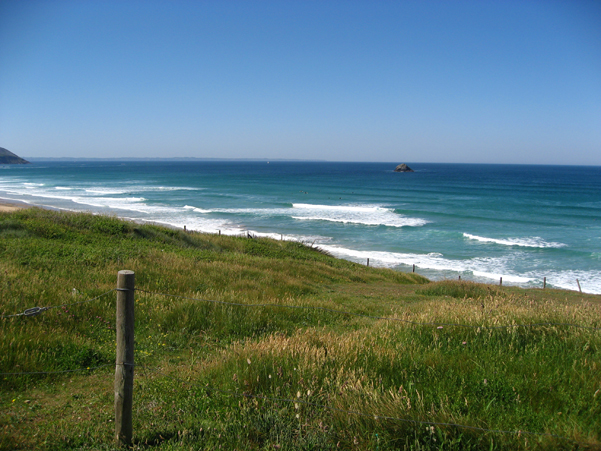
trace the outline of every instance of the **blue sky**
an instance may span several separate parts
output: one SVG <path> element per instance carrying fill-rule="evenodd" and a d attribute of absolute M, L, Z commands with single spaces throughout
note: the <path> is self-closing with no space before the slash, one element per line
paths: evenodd
<path fill-rule="evenodd" d="M 0 0 L 0 145 L 24 157 L 192 157 L 321 159 L 348 161 L 582 164 L 601 165 L 601 1 L 351 1 L 42 1 Z"/>

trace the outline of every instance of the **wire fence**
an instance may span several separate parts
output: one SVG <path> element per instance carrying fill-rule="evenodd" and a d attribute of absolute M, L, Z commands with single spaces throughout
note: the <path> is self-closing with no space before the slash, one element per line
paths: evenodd
<path fill-rule="evenodd" d="M 85 371 L 89 371 L 110 366 L 114 366 L 114 364 L 105 364 L 97 366 L 81 368 L 66 370 L 48 371 L 26 372 L 6 372 L 0 373 L 0 376 L 17 375 L 46 375 L 68 373 Z"/>
<path fill-rule="evenodd" d="M 370 319 L 404 323 L 416 326 L 426 326 L 440 329 L 447 327 L 492 329 L 551 327 L 568 327 L 596 331 L 601 329 L 601 327 L 587 326 L 574 323 L 558 323 L 550 322 L 496 325 L 495 326 L 454 323 L 422 322 L 393 317 L 372 315 L 318 306 L 310 306 L 269 303 L 244 303 L 206 299 L 153 291 L 136 288 L 135 291 L 149 295 L 176 298 L 200 302 L 249 308 L 279 308 L 313 310 Z M 377 414 L 345 409 L 302 399 L 271 396 L 246 392 L 232 391 L 206 385 L 201 388 L 208 392 L 217 392 L 231 397 L 261 400 L 272 403 L 287 403 L 296 405 L 304 405 L 320 409 L 357 416 L 372 418 L 377 421 L 382 420 L 415 424 L 436 427 L 456 428 L 494 434 L 515 435 L 524 435 L 554 438 L 579 445 L 579 442 L 571 438 L 550 433 L 521 430 L 513 430 L 491 429 L 482 427 L 449 422 L 428 421 Z M 6 319 L 23 317 L 29 318 L 56 308 L 66 307 L 94 302 L 112 293 L 123 289 L 118 288 L 109 290 L 93 298 L 80 301 L 42 307 L 31 307 L 19 313 L 6 315 L 0 315 L 0 319 Z M 80 372 L 89 372 L 94 370 L 122 365 L 138 366 L 144 370 L 160 370 L 160 368 L 150 368 L 144 365 L 135 365 L 127 363 L 114 363 L 74 369 L 53 371 L 15 372 L 1 372 L 0 376 L 53 375 Z"/>
<path fill-rule="evenodd" d="M 20 313 L 8 315 L 0 315 L 1 319 L 19 317 L 23 316 L 28 317 L 35 316 L 39 314 L 52 309 L 70 306 L 81 304 L 88 303 L 95 301 L 107 295 L 116 291 L 116 289 L 112 289 L 102 294 L 90 299 L 74 302 L 57 305 L 42 307 L 31 307 Z"/>
<path fill-rule="evenodd" d="M 189 300 L 208 303 L 243 307 L 248 308 L 280 308 L 295 309 L 316 310 L 362 318 L 398 322 L 418 326 L 430 326 L 439 329 L 446 327 L 452 327 L 478 329 L 484 330 L 492 329 L 548 327 L 569 327 L 590 330 L 600 330 L 601 327 L 588 326 L 572 323 L 558 323 L 548 322 L 520 324 L 510 324 L 491 326 L 454 323 L 420 322 L 394 317 L 379 316 L 317 306 L 307 306 L 270 303 L 241 303 L 217 300 L 212 300 L 152 291 L 136 288 L 135 291 L 151 295 Z M 0 318 L 32 317 L 52 309 L 94 302 L 120 289 L 112 289 L 93 298 L 81 301 L 43 307 L 31 307 L 20 313 L 8 315 L 1 315 Z M 113 365 L 111 364 L 67 370 L 40 372 L 18 372 L 0 373 L 2 376 L 11 375 L 56 374 L 71 372 L 88 371 Z"/>

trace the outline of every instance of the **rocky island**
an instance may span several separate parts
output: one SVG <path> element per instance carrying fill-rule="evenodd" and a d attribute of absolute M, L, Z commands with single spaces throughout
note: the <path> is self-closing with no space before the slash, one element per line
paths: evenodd
<path fill-rule="evenodd" d="M 394 172 L 414 172 L 414 170 L 412 169 L 407 165 L 403 163 L 404 164 L 399 164 L 394 170 Z"/>
<path fill-rule="evenodd" d="M 30 164 L 30 162 L 19 157 L 13 153 L 4 148 L 0 148 L 0 164 Z"/>

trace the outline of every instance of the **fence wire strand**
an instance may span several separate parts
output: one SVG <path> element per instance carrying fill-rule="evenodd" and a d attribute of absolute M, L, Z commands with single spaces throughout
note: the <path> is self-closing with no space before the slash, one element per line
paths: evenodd
<path fill-rule="evenodd" d="M 91 299 L 58 305 L 42 307 L 35 307 L 29 308 L 22 312 L 17 314 L 7 315 L 0 315 L 2 319 L 15 317 L 26 316 L 26 317 L 39 315 L 37 314 L 56 308 L 66 307 L 95 301 L 117 290 L 116 289 L 112 289 L 104 293 Z"/>
<path fill-rule="evenodd" d="M 157 367 L 149 367 L 145 365 L 141 364 L 119 363 L 111 363 L 92 367 L 88 367 L 69 370 L 50 371 L 28 372 L 10 372 L 0 373 L 0 376 L 20 376 L 29 375 L 52 374 L 57 374 L 75 372 L 86 371 L 90 371 L 102 368 L 123 365 L 139 368 L 143 370 L 145 376 L 147 371 L 157 371 L 161 369 Z"/>
<path fill-rule="evenodd" d="M 319 310 L 334 313 L 379 320 L 392 321 L 400 322 L 420 326 L 431 326 L 439 328 L 448 327 L 459 327 L 477 329 L 487 329 L 524 328 L 550 326 L 560 326 L 571 327 L 590 330 L 600 330 L 601 327 L 586 326 L 570 323 L 542 323 L 514 324 L 494 326 L 474 325 L 454 323 L 419 322 L 399 318 L 370 315 L 316 306 L 305 306 L 289 305 L 269 303 L 249 304 L 196 298 L 166 293 L 153 292 L 137 288 L 134 289 L 137 291 L 152 295 L 163 296 L 216 304 L 228 305 L 246 307 L 278 307 L 292 309 L 296 309 Z"/>
<path fill-rule="evenodd" d="M 74 372 L 85 371 L 90 371 L 101 368 L 116 365 L 114 364 L 104 364 L 99 366 L 91 367 L 81 368 L 69 370 L 50 371 L 30 372 L 12 372 L 0 373 L 0 376 L 6 376 L 10 375 L 14 376 L 29 375 L 52 374 L 58 374 Z"/>

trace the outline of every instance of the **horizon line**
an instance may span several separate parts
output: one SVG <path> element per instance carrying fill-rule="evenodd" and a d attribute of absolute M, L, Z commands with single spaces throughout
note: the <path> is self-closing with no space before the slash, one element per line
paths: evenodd
<path fill-rule="evenodd" d="M 32 160 L 43 161 L 143 161 L 188 161 L 192 160 L 203 161 L 232 161 L 277 162 L 308 162 L 331 163 L 348 163 L 371 164 L 383 163 L 384 164 L 401 164 L 390 161 L 345 161 L 341 160 L 307 159 L 265 158 L 258 157 L 256 158 L 230 158 L 208 157 L 22 157 L 31 162 Z M 485 163 L 481 162 L 477 163 L 465 162 L 426 162 L 410 161 L 409 164 L 438 164 L 461 165 L 500 165 L 511 166 L 556 166 L 561 167 L 566 166 L 579 167 L 601 167 L 601 164 L 561 164 L 527 163 Z"/>

